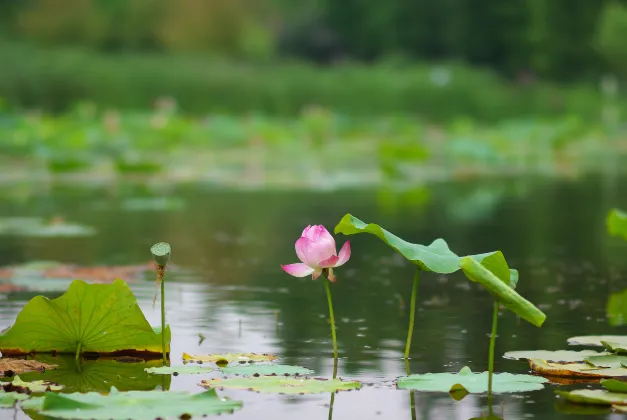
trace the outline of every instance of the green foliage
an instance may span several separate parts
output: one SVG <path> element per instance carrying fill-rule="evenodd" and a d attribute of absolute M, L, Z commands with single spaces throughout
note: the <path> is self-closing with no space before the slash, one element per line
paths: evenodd
<path fill-rule="evenodd" d="M 200 416 L 227 413 L 240 409 L 243 405 L 241 401 L 232 401 L 220 398 L 213 389 L 199 394 L 192 394 L 181 392 L 139 391 L 121 392 L 111 387 L 111 392 L 107 395 L 92 392 L 84 394 L 80 393 L 64 394 L 46 393 L 45 397 L 35 398 L 21 404 L 24 409 L 34 409 L 45 416 L 68 419 L 123 420 L 138 418 L 167 418 Z"/>
<path fill-rule="evenodd" d="M 603 379 L 605 380 L 601 380 L 601 385 L 607 390 L 613 392 L 627 393 L 627 382 L 621 381 L 614 379 Z"/>
<path fill-rule="evenodd" d="M 488 391 L 488 372 L 474 373 L 467 367 L 463 367 L 459 373 L 438 373 L 416 374 L 398 378 L 397 385 L 399 389 L 408 389 L 429 392 L 449 392 L 453 386 L 459 384 L 470 393 L 484 393 Z M 543 389 L 543 384 L 549 381 L 542 377 L 527 375 L 518 375 L 506 373 L 493 374 L 493 387 L 492 391 L 495 393 L 506 393 L 531 391 Z"/>
<path fill-rule="evenodd" d="M 91 352 L 104 353 L 111 353 L 123 351 L 161 353 L 161 333 L 154 330 L 148 323 L 128 285 L 123 280 L 117 280 L 110 284 L 89 284 L 76 279 L 61 297 L 51 300 L 40 295 L 30 300 L 18 315 L 15 324 L 0 336 L 0 350 L 3 354 L 48 353 L 52 352 L 63 353 Z M 166 328 L 166 340 L 169 348 L 170 338 L 170 329 Z"/>
<path fill-rule="evenodd" d="M 627 290 L 622 290 L 624 291 L 616 292 L 611 294 L 607 303 L 606 310 L 606 314 L 608 318 L 608 321 L 611 326 L 621 326 L 627 324 Z"/>
<path fill-rule="evenodd" d="M 612 209 L 612 211 L 608 214 L 606 224 L 607 222 L 607 228 L 610 235 L 620 236 L 627 240 L 627 213 L 617 209 Z"/>
<path fill-rule="evenodd" d="M 615 0 L 612 0 L 605 3 L 600 19 L 596 41 L 599 50 L 617 73 L 622 76 L 627 76 L 627 51 L 625 48 L 625 39 L 627 39 L 627 6 Z"/>

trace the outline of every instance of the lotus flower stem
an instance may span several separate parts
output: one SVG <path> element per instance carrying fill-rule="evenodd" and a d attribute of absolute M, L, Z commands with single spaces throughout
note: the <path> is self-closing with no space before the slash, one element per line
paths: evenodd
<path fill-rule="evenodd" d="M 322 280 L 325 286 L 328 303 L 329 309 L 330 321 L 331 327 L 331 331 L 333 346 L 333 355 L 336 360 L 338 356 L 338 351 L 336 335 L 336 329 L 335 324 L 333 307 L 331 293 L 329 285 L 330 280 Z"/>
<path fill-rule="evenodd" d="M 488 382 L 488 395 L 491 400 L 492 390 L 494 363 L 494 355 L 496 338 L 497 332 L 498 318 L 499 304 L 498 300 L 495 300 L 494 305 L 493 313 L 492 328 L 490 340 L 489 353 L 489 364 L 488 369 L 489 373 Z"/>
<path fill-rule="evenodd" d="M 165 282 L 164 280 L 165 266 L 159 265 L 157 267 L 157 280 L 161 287 L 161 327 L 162 345 L 162 349 L 163 361 L 164 367 L 167 363 L 166 344 L 165 332 L 166 328 L 165 321 Z"/>
<path fill-rule="evenodd" d="M 416 301 L 419 281 L 421 270 L 422 269 L 418 268 L 414 276 L 412 292 L 410 306 L 410 316 L 408 332 L 404 355 L 405 359 L 409 358 L 411 344 L 414 327 L 416 308 Z"/>

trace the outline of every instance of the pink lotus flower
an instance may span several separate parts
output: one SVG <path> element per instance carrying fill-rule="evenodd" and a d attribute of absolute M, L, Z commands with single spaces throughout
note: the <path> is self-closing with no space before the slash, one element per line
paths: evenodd
<path fill-rule="evenodd" d="M 312 279 L 316 280 L 324 271 L 330 282 L 335 282 L 336 278 L 333 274 L 333 268 L 338 267 L 344 264 L 349 260 L 351 252 L 349 240 L 344 244 L 338 255 L 336 252 L 336 244 L 334 239 L 324 226 L 320 225 L 315 225 L 305 228 L 300 238 L 296 241 L 295 245 L 296 253 L 302 263 L 298 263 L 281 266 L 284 271 L 293 276 L 298 277 L 304 277 L 312 273 Z"/>

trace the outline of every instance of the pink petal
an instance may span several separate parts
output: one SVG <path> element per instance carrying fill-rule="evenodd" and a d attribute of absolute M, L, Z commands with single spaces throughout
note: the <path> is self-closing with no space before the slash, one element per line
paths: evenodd
<path fill-rule="evenodd" d="M 318 266 L 322 268 L 335 267 L 337 262 L 338 262 L 339 258 L 338 256 L 333 255 L 328 258 L 318 263 Z"/>
<path fill-rule="evenodd" d="M 334 246 L 327 242 L 317 242 L 305 237 L 301 237 L 296 242 L 295 246 L 298 257 L 303 263 L 315 269 L 320 268 L 319 262 L 327 259 L 335 254 Z"/>
<path fill-rule="evenodd" d="M 295 244 L 295 248 L 297 255 L 301 262 L 302 262 L 308 265 L 307 251 L 309 244 L 310 240 L 306 237 L 302 237 L 297 240 Z"/>
<path fill-rule="evenodd" d="M 281 268 L 287 273 L 295 277 L 305 277 L 310 274 L 314 273 L 314 270 L 306 265 L 301 263 L 296 263 L 292 264 L 286 265 L 281 265 Z"/>
<path fill-rule="evenodd" d="M 311 225 L 308 225 L 303 231 L 301 235 L 301 237 L 309 237 L 307 236 L 308 232 L 312 227 Z"/>
<path fill-rule="evenodd" d="M 314 271 L 312 276 L 312 280 L 317 280 L 322 273 L 322 270 L 319 269 Z"/>
<path fill-rule="evenodd" d="M 350 241 L 346 241 L 339 253 L 337 262 L 335 263 L 334 267 L 338 267 L 346 263 L 349 259 L 351 255 Z"/>

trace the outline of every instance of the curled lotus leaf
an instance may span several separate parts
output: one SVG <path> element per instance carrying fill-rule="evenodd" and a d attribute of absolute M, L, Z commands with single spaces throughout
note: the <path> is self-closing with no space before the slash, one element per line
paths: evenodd
<path fill-rule="evenodd" d="M 277 376 L 261 376 L 259 377 L 239 377 L 223 379 L 217 378 L 202 381 L 200 385 L 204 387 L 213 388 L 238 389 L 251 390 L 266 393 L 289 394 L 309 394 L 361 389 L 361 383 L 356 381 L 345 381 L 340 379 L 312 378 L 304 378 Z"/>
<path fill-rule="evenodd" d="M 241 353 L 212 354 L 206 355 L 191 355 L 183 352 L 182 358 L 185 363 L 192 362 L 202 363 L 206 362 L 211 363 L 215 363 L 219 365 L 224 365 L 235 362 L 240 363 L 265 362 L 273 361 L 277 359 L 277 356 L 269 354 Z"/>
<path fill-rule="evenodd" d="M 618 368 L 610 368 L 596 367 L 586 363 L 559 363 L 549 362 L 538 359 L 531 359 L 529 362 L 531 369 L 536 373 L 547 376 L 596 379 L 604 378 L 623 377 L 627 376 L 627 368 L 620 367 Z"/>
<path fill-rule="evenodd" d="M 402 377 L 397 380 L 397 387 L 400 389 L 407 389 L 428 392 L 450 392 L 454 386 L 460 385 L 470 393 L 484 393 L 488 391 L 488 372 L 474 373 L 467 367 L 463 367 L 459 373 L 438 373 L 416 374 Z M 507 393 L 532 391 L 542 389 L 544 383 L 549 381 L 544 378 L 530 375 L 503 373 L 495 373 L 493 376 L 493 387 L 492 391 L 495 393 Z"/>
<path fill-rule="evenodd" d="M 599 383 L 607 390 L 613 392 L 627 393 L 627 382 L 622 381 L 614 379 L 604 379 Z"/>
<path fill-rule="evenodd" d="M 541 359 L 542 360 L 554 362 L 585 362 L 586 357 L 608 355 L 611 353 L 593 351 L 593 350 L 572 351 L 568 350 L 549 351 L 543 350 L 531 350 L 525 351 L 510 351 L 505 353 L 503 357 L 508 359 L 517 360 Z"/>
<path fill-rule="evenodd" d="M 610 392 L 610 391 L 595 389 L 578 389 L 580 390 L 566 391 L 555 391 L 562 398 L 573 403 L 581 404 L 602 405 L 627 405 L 627 393 Z"/>
<path fill-rule="evenodd" d="M 627 366 L 627 356 L 623 355 L 613 354 L 607 354 L 609 355 L 596 356 L 592 356 L 586 357 L 584 361 L 592 366 L 600 368 L 619 368 Z"/>

